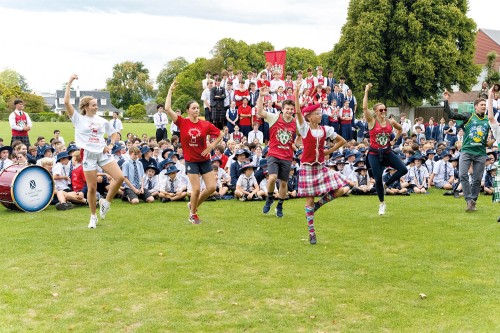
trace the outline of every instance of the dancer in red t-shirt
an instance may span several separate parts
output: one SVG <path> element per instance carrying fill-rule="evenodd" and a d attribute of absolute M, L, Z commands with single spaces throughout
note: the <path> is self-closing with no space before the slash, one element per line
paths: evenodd
<path fill-rule="evenodd" d="M 215 177 L 210 159 L 210 152 L 217 146 L 225 134 L 208 121 L 199 118 L 200 111 L 198 103 L 194 101 L 188 102 L 186 109 L 188 116 L 187 118 L 180 117 L 172 110 L 171 105 L 172 94 L 177 84 L 175 80 L 170 87 L 166 98 L 165 109 L 168 115 L 179 129 L 180 133 L 180 140 L 184 153 L 186 172 L 192 187 L 192 192 L 188 206 L 190 210 L 190 214 L 189 221 L 194 224 L 202 223 L 197 214 L 198 207 L 211 195 L 216 191 L 216 184 Z M 206 186 L 202 193 L 200 189 L 200 174 Z M 207 136 L 215 139 L 207 146 Z"/>

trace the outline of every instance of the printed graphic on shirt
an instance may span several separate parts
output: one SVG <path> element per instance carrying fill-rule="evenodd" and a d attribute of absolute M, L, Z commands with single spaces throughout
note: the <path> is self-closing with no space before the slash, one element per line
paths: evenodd
<path fill-rule="evenodd" d="M 280 143 L 284 145 L 288 143 L 292 138 L 292 132 L 286 130 L 280 129 L 277 132 L 277 138 Z"/>
<path fill-rule="evenodd" d="M 201 132 L 199 129 L 195 128 L 191 128 L 190 130 L 189 128 L 188 134 L 191 138 L 189 145 L 193 147 L 197 147 L 198 146 L 197 139 L 201 136 Z"/>
<path fill-rule="evenodd" d="M 377 133 L 376 136 L 376 141 L 379 145 L 384 146 L 389 142 L 389 136 L 387 134 L 383 133 Z"/>
<path fill-rule="evenodd" d="M 100 143 L 98 133 L 99 127 L 100 127 L 98 123 L 95 123 L 93 122 L 89 124 L 89 126 L 91 133 L 89 137 L 89 143 L 97 143 L 98 145 L 99 141 Z"/>
<path fill-rule="evenodd" d="M 483 136 L 485 135 L 487 129 L 485 128 L 481 125 L 476 125 L 474 122 L 473 125 L 470 129 L 469 137 L 474 141 L 474 142 L 479 143 L 483 140 Z"/>

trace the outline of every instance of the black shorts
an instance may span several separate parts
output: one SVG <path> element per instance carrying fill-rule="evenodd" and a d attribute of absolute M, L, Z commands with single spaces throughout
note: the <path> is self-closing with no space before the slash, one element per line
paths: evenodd
<path fill-rule="evenodd" d="M 186 174 L 196 174 L 203 175 L 209 172 L 213 172 L 212 164 L 210 160 L 206 160 L 208 161 L 200 162 L 191 162 L 185 161 L 185 166 Z"/>
<path fill-rule="evenodd" d="M 146 201 L 147 198 L 151 196 L 151 195 L 149 191 L 150 190 L 144 189 L 144 193 L 142 194 L 137 195 L 133 190 L 129 188 L 125 188 L 124 191 L 124 197 L 128 198 L 130 200 L 137 199 L 141 199 L 145 201 Z"/>
<path fill-rule="evenodd" d="M 286 182 L 288 181 L 289 175 L 291 169 L 291 165 L 292 161 L 279 159 L 271 156 L 267 157 L 268 168 L 268 172 L 270 175 L 273 174 L 277 174 L 277 178 Z"/>

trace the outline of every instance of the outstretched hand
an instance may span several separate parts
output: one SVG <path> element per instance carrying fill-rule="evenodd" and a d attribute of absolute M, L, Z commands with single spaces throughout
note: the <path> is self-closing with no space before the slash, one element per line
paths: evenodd
<path fill-rule="evenodd" d="M 72 74 L 69 79 L 69 82 L 71 82 L 75 80 L 78 80 L 78 75 L 76 74 Z"/>
<path fill-rule="evenodd" d="M 372 83 L 368 83 L 365 87 L 365 92 L 367 92 L 373 87 Z"/>
<path fill-rule="evenodd" d="M 171 91 L 175 90 L 176 86 L 177 88 L 178 83 L 174 80 L 171 85 L 170 88 Z"/>
<path fill-rule="evenodd" d="M 447 100 L 449 99 L 449 95 L 450 95 L 448 91 L 446 89 L 443 93 L 443 97 L 446 101 Z"/>

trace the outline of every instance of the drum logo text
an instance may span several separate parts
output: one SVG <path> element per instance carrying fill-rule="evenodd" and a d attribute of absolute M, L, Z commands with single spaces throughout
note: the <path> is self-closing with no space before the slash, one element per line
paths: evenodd
<path fill-rule="evenodd" d="M 35 180 L 31 180 L 29 184 L 30 188 L 30 189 L 34 189 L 36 188 L 36 184 Z"/>

